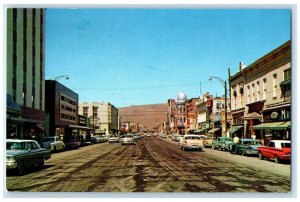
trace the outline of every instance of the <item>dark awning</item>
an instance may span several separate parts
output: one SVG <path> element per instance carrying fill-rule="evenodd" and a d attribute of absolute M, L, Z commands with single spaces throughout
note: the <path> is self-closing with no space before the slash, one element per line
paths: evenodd
<path fill-rule="evenodd" d="M 213 128 L 209 131 L 207 132 L 210 133 L 214 133 L 219 130 L 221 129 L 219 128 Z"/>
<path fill-rule="evenodd" d="M 288 80 L 282 81 L 280 84 L 280 86 L 291 85 L 291 80 L 290 79 Z"/>
<path fill-rule="evenodd" d="M 253 125 L 253 129 L 257 130 L 259 129 L 263 129 L 278 130 L 284 130 L 290 128 L 291 124 L 291 121 L 288 121 L 284 122 L 278 122 L 264 123 L 254 126 Z"/>
<path fill-rule="evenodd" d="M 232 134 L 241 129 L 245 126 L 241 125 L 237 125 L 235 126 L 231 126 L 229 130 L 227 131 Z"/>
<path fill-rule="evenodd" d="M 21 113 L 21 106 L 13 100 L 12 96 L 8 94 L 7 95 L 7 109 L 11 110 L 18 113 Z"/>

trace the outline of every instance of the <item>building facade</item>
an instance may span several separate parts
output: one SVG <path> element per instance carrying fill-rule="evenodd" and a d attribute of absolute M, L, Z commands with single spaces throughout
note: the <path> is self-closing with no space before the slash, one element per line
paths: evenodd
<path fill-rule="evenodd" d="M 235 113 L 233 116 L 233 124 L 244 124 L 244 136 L 247 137 L 255 136 L 260 139 L 265 139 L 267 135 L 277 139 L 290 139 L 291 115 L 291 42 L 289 41 L 264 56 L 245 68 L 240 68 L 240 71 L 229 79 L 231 91 L 232 109 Z"/>
<path fill-rule="evenodd" d="M 86 131 L 90 131 L 89 127 L 79 125 L 81 121 L 78 116 L 78 102 L 79 98 L 78 94 L 68 88 L 55 80 L 46 80 L 45 82 L 46 102 L 45 100 L 46 112 L 46 125 L 45 129 L 46 133 L 46 136 L 60 136 L 66 144 L 66 147 L 73 147 L 73 143 L 80 142 L 80 135 L 82 130 Z"/>
<path fill-rule="evenodd" d="M 117 133 L 119 129 L 119 120 L 118 109 L 114 106 L 108 102 L 82 102 L 80 103 L 79 104 L 79 114 L 87 117 L 90 118 L 91 125 L 94 131 L 94 134 L 104 134 Z"/>
<path fill-rule="evenodd" d="M 45 41 L 45 9 L 34 9 L 8 8 L 7 12 L 7 84 L 7 138 L 35 139 L 39 141 L 43 138 L 44 133 L 45 115 Z"/>

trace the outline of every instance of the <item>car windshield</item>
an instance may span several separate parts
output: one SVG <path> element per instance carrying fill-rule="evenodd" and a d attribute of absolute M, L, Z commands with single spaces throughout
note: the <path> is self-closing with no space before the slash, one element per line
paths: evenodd
<path fill-rule="evenodd" d="M 54 137 L 47 137 L 49 138 L 45 138 L 44 137 L 43 142 L 54 142 L 55 141 Z"/>
<path fill-rule="evenodd" d="M 25 143 L 23 142 L 7 142 L 6 145 L 6 149 L 9 150 L 25 150 Z"/>
<path fill-rule="evenodd" d="M 290 148 L 291 147 L 291 143 L 281 143 L 281 147 L 284 148 Z"/>

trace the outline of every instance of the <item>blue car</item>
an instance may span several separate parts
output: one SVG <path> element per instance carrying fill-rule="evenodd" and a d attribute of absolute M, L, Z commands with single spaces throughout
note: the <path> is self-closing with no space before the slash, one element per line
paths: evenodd
<path fill-rule="evenodd" d="M 243 155 L 258 155 L 258 150 L 256 149 L 260 146 L 262 146 L 261 142 L 259 140 L 251 139 L 240 139 L 238 143 L 236 144 L 232 144 L 231 150 L 231 154 L 232 153 Z"/>
<path fill-rule="evenodd" d="M 51 151 L 40 146 L 37 141 L 31 140 L 22 140 L 8 139 L 6 142 L 6 169 L 9 170 L 16 170 L 18 175 L 23 175 L 26 169 L 36 166 L 43 167 L 44 165 L 44 161 L 51 158 Z"/>
<path fill-rule="evenodd" d="M 218 138 L 213 140 L 212 143 L 212 149 L 227 150 L 229 151 L 232 144 L 232 138 L 226 137 L 218 137 Z"/>

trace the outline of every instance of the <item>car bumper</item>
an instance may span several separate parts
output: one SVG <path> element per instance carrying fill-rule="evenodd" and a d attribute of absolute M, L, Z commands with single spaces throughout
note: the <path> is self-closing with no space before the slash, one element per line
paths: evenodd
<path fill-rule="evenodd" d="M 291 160 L 291 155 L 283 155 L 279 158 L 281 158 L 281 160 Z"/>
<path fill-rule="evenodd" d="M 193 145 L 184 145 L 183 147 L 187 149 L 203 149 L 204 147 L 205 146 Z"/>
<path fill-rule="evenodd" d="M 258 155 L 258 151 L 256 150 L 244 150 L 245 154 L 252 155 Z"/>
<path fill-rule="evenodd" d="M 120 144 L 134 144 L 136 143 L 131 141 L 129 142 L 123 142 Z"/>
<path fill-rule="evenodd" d="M 17 167 L 17 163 L 15 162 L 7 162 L 6 165 L 6 169 L 16 169 Z"/>

